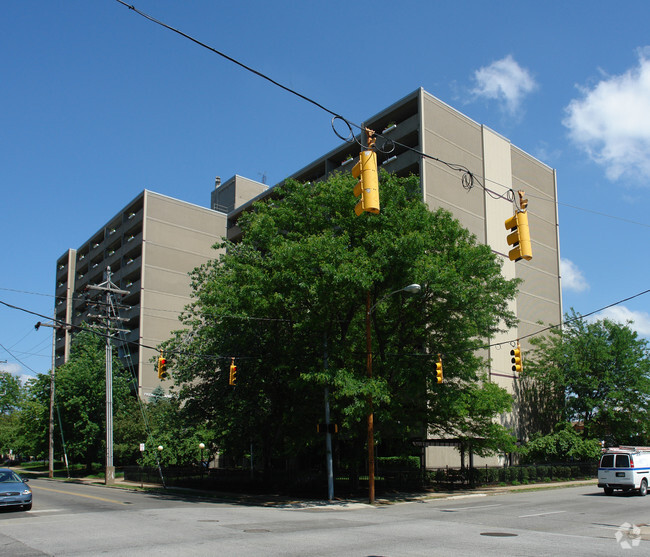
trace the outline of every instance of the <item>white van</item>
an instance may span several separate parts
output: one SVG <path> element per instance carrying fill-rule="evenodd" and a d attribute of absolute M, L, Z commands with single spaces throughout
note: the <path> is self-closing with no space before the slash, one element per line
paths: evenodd
<path fill-rule="evenodd" d="M 641 496 L 646 496 L 650 479 L 650 447 L 636 447 L 623 446 L 619 447 L 604 449 L 600 461 L 598 471 L 598 487 L 603 487 L 605 495 L 612 495 L 615 489 L 626 491 L 637 490 Z"/>

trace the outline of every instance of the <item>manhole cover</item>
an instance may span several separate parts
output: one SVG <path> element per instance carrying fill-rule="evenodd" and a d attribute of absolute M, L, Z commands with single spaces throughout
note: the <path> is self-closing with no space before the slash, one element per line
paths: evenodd
<path fill-rule="evenodd" d="M 496 537 L 515 537 L 518 535 L 513 533 L 497 532 L 483 532 L 479 535 L 485 536 Z"/>
<path fill-rule="evenodd" d="M 247 529 L 243 531 L 247 533 L 267 533 L 271 531 L 267 529 Z"/>

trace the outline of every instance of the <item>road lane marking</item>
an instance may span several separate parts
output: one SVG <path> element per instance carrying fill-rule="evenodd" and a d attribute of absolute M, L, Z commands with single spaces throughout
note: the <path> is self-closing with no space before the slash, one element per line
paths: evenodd
<path fill-rule="evenodd" d="M 519 518 L 534 517 L 564 513 L 568 511 L 549 511 L 551 512 L 546 512 L 533 514 L 525 515 L 520 515 Z"/>
<path fill-rule="evenodd" d="M 113 503 L 122 505 L 126 505 L 127 503 L 121 501 L 95 496 L 84 494 L 75 493 L 71 492 L 38 486 L 37 485 L 36 490 L 43 490 L 57 493 L 79 497 Z M 31 485 L 32 489 L 36 486 Z"/>
<path fill-rule="evenodd" d="M 43 513 L 58 512 L 62 512 L 66 510 L 64 509 L 34 509 L 26 512 L 30 513 L 28 514 Z"/>
<path fill-rule="evenodd" d="M 503 505 L 501 504 L 493 504 L 489 505 L 481 505 L 462 507 L 452 507 L 444 509 L 440 510 L 451 511 L 468 510 L 479 509 L 490 508 L 499 507 Z"/>

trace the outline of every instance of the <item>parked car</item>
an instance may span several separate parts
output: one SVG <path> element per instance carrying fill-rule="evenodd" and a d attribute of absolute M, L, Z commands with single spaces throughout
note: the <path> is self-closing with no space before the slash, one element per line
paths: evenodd
<path fill-rule="evenodd" d="M 32 507 L 32 492 L 30 488 L 27 484 L 28 480 L 24 479 L 8 468 L 0 468 L 0 506 L 5 507 L 19 507 L 23 510 L 30 510 Z"/>
<path fill-rule="evenodd" d="M 650 448 L 646 447 L 626 447 L 607 448 L 603 453 L 600 460 L 598 471 L 598 487 L 603 488 L 606 495 L 612 495 L 615 489 L 625 492 L 635 490 L 643 497 L 647 494 L 650 481 Z"/>

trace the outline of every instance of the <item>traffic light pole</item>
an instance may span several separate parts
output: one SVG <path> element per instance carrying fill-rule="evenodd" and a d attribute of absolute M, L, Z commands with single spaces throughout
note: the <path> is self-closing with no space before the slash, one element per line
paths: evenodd
<path fill-rule="evenodd" d="M 369 504 L 375 504 L 375 478 L 374 455 L 374 421 L 373 402 L 372 395 L 368 393 L 367 437 L 368 453 L 369 498 Z M 368 289 L 366 303 L 366 340 L 367 362 L 367 376 L 369 380 L 372 379 L 372 353 L 371 330 L 371 296 L 370 291 Z"/>
<path fill-rule="evenodd" d="M 412 294 L 419 292 L 422 287 L 418 284 L 412 284 L 388 294 L 371 306 L 371 294 L 369 289 L 366 293 L 366 331 L 367 377 L 370 383 L 373 374 L 372 369 L 372 351 L 371 328 L 371 314 L 379 302 L 399 292 L 406 292 Z M 369 504 L 375 504 L 375 484 L 374 431 L 374 416 L 372 395 L 368 394 L 367 436 L 368 454 L 369 497 Z"/>
<path fill-rule="evenodd" d="M 330 416 L 329 393 L 327 385 L 324 390 L 325 415 L 326 433 L 326 459 L 328 483 L 328 499 L 331 503 L 334 495 L 333 478 L 332 445 L 330 426 Z M 324 345 L 323 368 L 326 376 L 327 375 L 328 365 L 327 340 L 327 335 L 325 332 L 324 341 Z"/>

